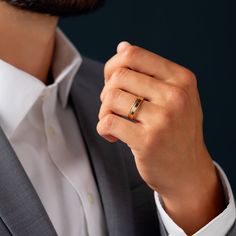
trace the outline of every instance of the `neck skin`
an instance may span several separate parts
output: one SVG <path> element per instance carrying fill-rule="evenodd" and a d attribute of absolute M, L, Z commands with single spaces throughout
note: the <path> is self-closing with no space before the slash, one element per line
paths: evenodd
<path fill-rule="evenodd" d="M 53 54 L 56 30 L 58 19 L 57 17 L 41 14 L 33 13 L 21 10 L 11 6 L 4 2 L 0 2 L 0 59 L 32 75 L 40 80 L 47 85 L 47 79 L 51 64 Z"/>

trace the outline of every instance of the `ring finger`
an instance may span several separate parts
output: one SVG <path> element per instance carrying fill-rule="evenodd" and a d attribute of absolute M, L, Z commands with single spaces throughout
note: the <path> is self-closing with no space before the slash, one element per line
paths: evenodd
<path fill-rule="evenodd" d="M 114 113 L 120 116 L 125 117 L 127 118 L 131 108 L 137 98 L 137 96 L 119 89 L 110 89 L 106 94 L 106 95 L 103 100 L 99 115 L 99 119 L 101 119 L 108 114 L 113 113 Z M 145 100 L 144 100 L 136 112 L 134 118 L 135 120 L 144 124 L 147 122 L 150 123 L 154 119 L 156 119 L 156 117 L 149 114 L 155 114 L 158 108 L 158 106 L 153 104 L 152 103 Z"/>

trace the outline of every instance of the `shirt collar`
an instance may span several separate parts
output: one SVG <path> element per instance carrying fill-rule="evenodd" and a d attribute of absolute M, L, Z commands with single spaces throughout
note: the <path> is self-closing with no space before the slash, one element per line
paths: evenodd
<path fill-rule="evenodd" d="M 74 46 L 69 40 L 63 33 L 59 28 L 57 31 L 57 35 L 55 45 L 55 50 L 53 58 L 53 64 L 52 68 L 53 78 L 55 78 L 55 83 L 59 84 L 59 97 L 63 107 L 65 107 L 67 103 L 70 91 L 73 81 L 74 78 L 82 62 L 82 57 Z"/>
<path fill-rule="evenodd" d="M 56 36 L 55 49 L 52 64 L 52 72 L 54 80 L 54 83 L 48 86 L 44 84 L 39 80 L 33 76 L 7 63 L 0 59 L 0 125 L 8 137 L 13 134 L 13 133 L 30 109 L 43 93 L 46 90 L 56 86 L 58 87 L 58 96 L 63 108 L 67 105 L 68 98 L 73 81 L 74 78 L 82 62 L 82 58 L 76 49 L 64 34 L 58 29 Z"/>

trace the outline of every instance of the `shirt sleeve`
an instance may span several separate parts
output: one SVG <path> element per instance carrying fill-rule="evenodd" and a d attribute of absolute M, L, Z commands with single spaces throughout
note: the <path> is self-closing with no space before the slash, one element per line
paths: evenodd
<path fill-rule="evenodd" d="M 215 165 L 218 171 L 224 190 L 226 198 L 228 202 L 226 209 L 206 225 L 193 235 L 194 236 L 216 236 L 214 235 L 223 236 L 227 234 L 227 233 L 233 225 L 235 221 L 236 217 L 236 211 L 234 199 L 231 187 L 230 186 L 229 182 L 224 172 L 220 166 L 216 163 L 215 164 Z M 169 236 L 187 236 L 183 229 L 178 226 L 170 217 L 165 211 L 162 204 L 160 197 L 157 192 L 154 192 L 155 202 L 161 218 L 167 231 Z"/>

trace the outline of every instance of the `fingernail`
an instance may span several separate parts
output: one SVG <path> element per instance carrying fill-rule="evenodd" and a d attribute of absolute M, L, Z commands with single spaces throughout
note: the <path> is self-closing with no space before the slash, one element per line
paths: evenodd
<path fill-rule="evenodd" d="M 117 47 L 117 53 L 119 53 L 123 51 L 132 44 L 128 43 L 130 42 L 122 41 L 124 42 L 120 42 Z"/>

